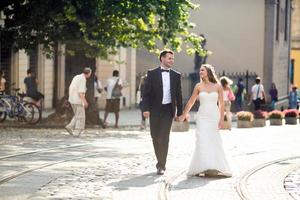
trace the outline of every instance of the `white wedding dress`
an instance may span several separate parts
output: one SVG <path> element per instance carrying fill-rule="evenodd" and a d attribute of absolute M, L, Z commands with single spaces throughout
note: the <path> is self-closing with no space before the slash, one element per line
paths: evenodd
<path fill-rule="evenodd" d="M 197 175 L 203 173 L 208 170 L 213 170 L 225 175 L 231 176 L 231 172 L 226 158 L 220 134 L 219 135 L 218 125 L 220 117 L 220 113 L 219 109 L 217 105 L 218 97 L 218 92 L 210 92 L 210 93 L 201 91 L 199 94 L 200 106 L 197 114 L 196 123 L 195 142 L 195 146 L 191 161 L 186 175 Z"/>

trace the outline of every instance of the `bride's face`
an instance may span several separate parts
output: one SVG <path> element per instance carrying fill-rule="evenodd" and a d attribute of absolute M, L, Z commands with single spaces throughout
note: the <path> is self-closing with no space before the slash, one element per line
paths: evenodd
<path fill-rule="evenodd" d="M 201 67 L 199 73 L 201 79 L 206 78 L 207 78 L 207 71 L 205 67 Z"/>

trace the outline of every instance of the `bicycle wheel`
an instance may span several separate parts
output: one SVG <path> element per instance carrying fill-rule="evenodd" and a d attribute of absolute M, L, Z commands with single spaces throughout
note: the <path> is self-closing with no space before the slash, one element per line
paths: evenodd
<path fill-rule="evenodd" d="M 39 108 L 36 104 L 29 102 L 24 104 L 23 105 L 22 113 L 23 119 L 24 119 L 26 123 L 33 125 L 37 123 L 41 120 L 41 112 Z"/>
<path fill-rule="evenodd" d="M 7 115 L 6 110 L 6 109 L 5 105 L 1 102 L 0 103 L 0 123 L 4 121 L 5 121 Z"/>

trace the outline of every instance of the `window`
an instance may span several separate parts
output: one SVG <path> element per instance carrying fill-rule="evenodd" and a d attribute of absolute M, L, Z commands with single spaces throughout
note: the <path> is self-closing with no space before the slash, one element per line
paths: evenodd
<path fill-rule="evenodd" d="M 286 0 L 285 3 L 285 25 L 284 36 L 284 40 L 287 41 L 289 30 L 288 32 L 289 28 L 289 13 L 290 3 L 289 5 L 290 1 L 288 0 Z"/>
<path fill-rule="evenodd" d="M 279 24 L 280 10 L 280 0 L 277 0 L 276 9 L 276 41 L 278 41 L 279 37 Z"/>
<path fill-rule="evenodd" d="M 11 48 L 3 45 L 1 45 L 0 50 L 0 70 L 4 72 L 4 77 L 6 80 L 5 89 L 6 87 L 6 92 L 9 92 L 9 84 L 11 84 L 10 75 L 11 56 Z"/>
<path fill-rule="evenodd" d="M 289 69 L 289 73 L 290 77 L 289 76 L 290 80 L 290 83 L 293 84 L 294 84 L 294 72 L 295 60 L 293 59 L 291 59 L 291 64 Z"/>

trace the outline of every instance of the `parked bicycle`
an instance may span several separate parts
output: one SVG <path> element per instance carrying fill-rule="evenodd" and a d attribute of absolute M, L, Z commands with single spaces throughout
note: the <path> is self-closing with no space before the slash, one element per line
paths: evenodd
<path fill-rule="evenodd" d="M 37 123 L 41 120 L 41 111 L 39 107 L 35 104 L 31 102 L 25 101 L 23 99 L 26 95 L 23 93 L 19 93 L 17 92 L 21 89 L 18 88 L 14 88 L 16 89 L 12 89 L 16 94 L 17 95 L 12 95 L 0 94 L 0 122 L 4 122 L 7 117 L 14 118 L 18 121 L 33 125 Z"/>

